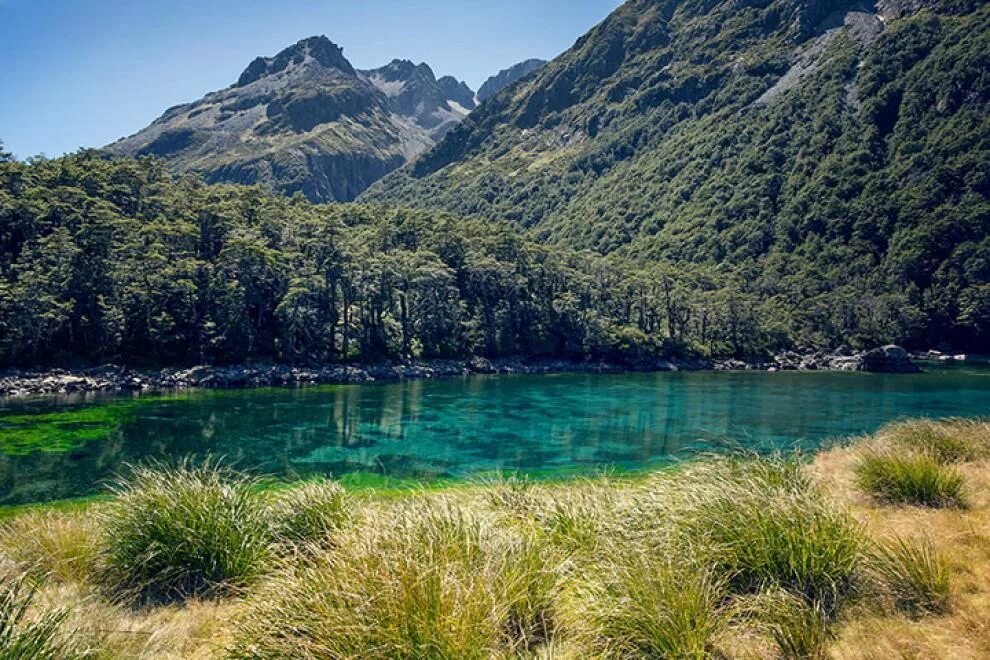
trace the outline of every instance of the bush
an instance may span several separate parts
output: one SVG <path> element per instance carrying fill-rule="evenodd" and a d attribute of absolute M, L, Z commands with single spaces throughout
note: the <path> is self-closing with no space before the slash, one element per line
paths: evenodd
<path fill-rule="evenodd" d="M 910 452 L 901 454 L 890 451 L 866 450 L 860 457 L 855 469 L 858 484 L 864 491 L 880 501 L 893 504 L 909 504 L 937 508 L 966 506 L 964 477 L 954 468 L 942 465 L 936 458 L 924 453 Z"/>
<path fill-rule="evenodd" d="M 270 509 L 276 536 L 279 541 L 294 543 L 320 542 L 330 540 L 346 523 L 350 517 L 350 504 L 344 489 L 337 483 L 330 481 L 318 481 L 308 483 L 280 492 L 273 497 Z"/>
<path fill-rule="evenodd" d="M 938 554 L 929 542 L 913 543 L 904 539 L 897 538 L 878 544 L 869 555 L 868 568 L 871 576 L 884 593 L 890 596 L 896 608 L 914 615 L 932 613 L 939 614 L 948 612 L 951 605 L 951 588 L 950 569 L 946 560 Z"/>
<path fill-rule="evenodd" d="M 728 617 L 720 607 L 725 595 L 725 582 L 709 570 L 691 565 L 681 565 L 649 555 L 637 553 L 625 558 L 616 558 L 596 568 L 572 594 L 566 617 L 578 638 L 601 655 L 621 657 L 644 657 L 711 658 L 716 638 L 727 625 Z"/>
<path fill-rule="evenodd" d="M 68 660 L 87 657 L 86 653 L 73 648 L 62 639 L 62 627 L 68 613 L 61 610 L 46 613 L 29 621 L 27 613 L 34 599 L 34 591 L 25 586 L 25 578 L 21 576 L 8 581 L 0 587 L 0 658 L 7 660 L 31 660 L 35 659 L 48 660 Z"/>
<path fill-rule="evenodd" d="M 185 463 L 173 468 L 157 465 L 135 468 L 128 477 L 120 479 L 113 489 L 116 498 L 98 513 L 103 540 L 98 562 L 99 578 L 112 593 L 126 599 L 147 602 L 161 602 L 219 595 L 247 583 L 261 572 L 270 557 L 271 532 L 263 500 L 257 494 L 257 483 L 250 478 L 212 463 L 197 467 Z"/>
<path fill-rule="evenodd" d="M 943 463 L 952 463 L 972 461 L 988 457 L 990 453 L 990 423 L 971 420 L 947 420 L 943 421 L 923 420 L 914 420 L 890 425 L 882 430 L 879 435 L 888 438 L 893 444 L 903 446 L 928 455 Z"/>
<path fill-rule="evenodd" d="M 302 566 L 276 576 L 251 603 L 247 614 L 238 624 L 238 640 L 229 651 L 233 657 L 363 657 L 369 654 L 393 658 L 487 658 L 505 649 L 521 652 L 547 637 L 552 628 L 556 581 L 553 561 L 533 539 L 496 529 L 491 521 L 449 504 L 406 503 L 379 514 L 382 518 L 342 533 L 336 548 L 313 556 Z"/>

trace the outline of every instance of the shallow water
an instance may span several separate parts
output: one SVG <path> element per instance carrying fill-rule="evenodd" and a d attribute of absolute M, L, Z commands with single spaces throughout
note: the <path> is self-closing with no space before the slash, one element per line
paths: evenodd
<path fill-rule="evenodd" d="M 939 367 L 919 375 L 793 372 L 679 373 L 610 375 L 478 376 L 445 380 L 325 387 L 297 390 L 195 391 L 163 396 L 94 396 L 70 399 L 0 400 L 0 504 L 19 504 L 94 494 L 126 464 L 152 459 L 221 456 L 247 470 L 289 478 L 364 473 L 421 479 L 468 476 L 498 471 L 540 474 L 608 468 L 635 469 L 681 459 L 699 452 L 741 447 L 757 450 L 815 448 L 835 438 L 870 432 L 890 421 L 909 417 L 990 416 L 990 369 L 982 367 Z"/>

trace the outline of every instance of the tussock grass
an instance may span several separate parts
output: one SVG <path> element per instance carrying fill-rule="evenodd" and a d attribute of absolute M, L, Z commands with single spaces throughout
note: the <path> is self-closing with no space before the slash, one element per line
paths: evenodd
<path fill-rule="evenodd" d="M 881 430 L 878 435 L 896 447 L 908 448 L 928 455 L 943 463 L 970 462 L 990 457 L 990 421 L 957 419 L 939 421 L 926 419 L 902 422 L 890 425 Z"/>
<path fill-rule="evenodd" d="M 894 538 L 878 543 L 869 554 L 867 567 L 876 584 L 891 598 L 895 607 L 912 615 L 943 614 L 951 609 L 952 586 L 950 568 L 944 556 L 935 550 L 930 541 L 913 542 L 902 538 Z"/>
<path fill-rule="evenodd" d="M 828 643 L 833 639 L 831 614 L 819 603 L 809 601 L 799 596 L 780 590 L 771 590 L 759 596 L 752 608 L 752 614 L 758 619 L 759 627 L 765 631 L 776 646 L 781 657 L 789 659 L 823 659 L 827 657 Z"/>
<path fill-rule="evenodd" d="M 955 467 L 944 465 L 934 456 L 921 452 L 885 450 L 869 448 L 863 451 L 855 468 L 857 482 L 862 490 L 879 501 L 891 504 L 904 504 L 936 508 L 965 507 L 967 503 L 964 477 Z"/>
<path fill-rule="evenodd" d="M 566 618 L 578 639 L 592 652 L 600 657 L 636 658 L 642 657 L 675 658 L 707 658 L 713 655 L 718 637 L 727 627 L 729 615 L 723 605 L 726 593 L 726 579 L 709 568 L 643 554 L 634 554 L 594 568 L 575 588 L 570 596 Z"/>
<path fill-rule="evenodd" d="M 835 607 L 840 599 L 851 591 L 862 555 L 863 537 L 861 526 L 846 510 L 831 503 L 826 496 L 811 484 L 793 460 L 778 458 L 754 458 L 747 461 L 716 459 L 686 469 L 683 474 L 645 492 L 648 498 L 659 499 L 666 504 L 651 504 L 645 508 L 669 519 L 675 542 L 703 554 L 722 575 L 729 576 L 731 590 L 737 593 L 754 593 L 770 588 L 783 588 L 829 608 Z"/>
<path fill-rule="evenodd" d="M 710 457 L 637 479 L 536 483 L 514 478 L 438 491 L 352 498 L 334 482 L 312 482 L 275 491 L 217 464 L 139 467 L 116 485 L 114 498 L 81 512 L 27 512 L 0 525 L 0 557 L 40 590 L 13 619 L 16 631 L 55 619 L 53 644 L 76 638 L 104 657 L 398 658 L 773 657 L 984 657 L 990 649 L 990 530 L 988 461 L 976 462 L 896 439 L 890 428 L 855 448 L 835 448 L 812 463 L 788 457 Z M 965 476 L 973 508 L 887 507 L 888 499 L 864 497 L 853 485 L 865 456 L 922 457 L 935 467 Z M 986 426 L 956 421 L 936 428 L 952 438 L 981 435 Z"/>
<path fill-rule="evenodd" d="M 521 652 L 548 637 L 553 620 L 552 606 L 556 584 L 553 561 L 535 539 L 499 531 L 478 514 L 447 503 L 414 502 L 399 506 L 384 520 L 375 520 L 360 534 L 344 533 L 337 548 L 283 572 L 268 583 L 239 625 L 239 640 L 230 650 L 232 657 L 360 657 L 368 655 L 396 658 L 484 658 L 508 649 Z"/>
<path fill-rule="evenodd" d="M 63 609 L 54 609 L 35 617 L 28 615 L 36 594 L 35 588 L 28 586 L 25 575 L 6 578 L 0 588 L 0 658 L 7 660 L 69 660 L 93 656 L 86 649 L 80 649 L 66 641 L 62 629 L 69 613 Z"/>
<path fill-rule="evenodd" d="M 321 543 L 331 541 L 336 533 L 346 525 L 351 517 L 351 504 L 347 495 L 340 485 L 331 481 L 314 481 L 277 493 L 272 499 L 270 506 L 270 516 L 274 528 L 273 532 L 279 540 L 292 543 Z"/>
<path fill-rule="evenodd" d="M 100 510 L 98 516 L 102 537 L 98 559 L 98 579 L 110 593 L 130 601 L 143 603 L 166 602 L 188 598 L 221 595 L 246 584 L 263 572 L 272 555 L 269 511 L 258 494 L 254 480 L 210 461 L 200 467 L 185 463 L 173 468 L 157 465 L 134 468 L 131 474 L 120 479 L 113 488 L 115 499 Z"/>
<path fill-rule="evenodd" d="M 96 527 L 90 515 L 82 513 L 58 513 L 43 511 L 33 511 L 0 524 L 0 552 L 30 573 L 35 580 L 50 578 L 63 582 L 85 582 L 91 575 L 97 554 Z"/>

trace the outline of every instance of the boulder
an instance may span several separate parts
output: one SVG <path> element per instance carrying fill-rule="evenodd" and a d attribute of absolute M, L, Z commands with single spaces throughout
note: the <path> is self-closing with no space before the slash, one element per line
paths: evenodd
<path fill-rule="evenodd" d="M 890 373 L 916 373 L 922 370 L 911 360 L 907 351 L 900 346 L 888 345 L 868 351 L 862 355 L 863 366 L 862 370 L 871 372 Z"/>

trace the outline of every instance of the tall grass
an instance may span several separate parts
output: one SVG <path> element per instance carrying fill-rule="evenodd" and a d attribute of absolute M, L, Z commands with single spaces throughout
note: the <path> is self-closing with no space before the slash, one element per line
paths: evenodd
<path fill-rule="evenodd" d="M 758 609 L 756 613 L 770 637 L 778 648 L 781 657 L 791 660 L 819 660 L 827 657 L 827 646 L 833 636 L 830 625 L 832 616 L 820 603 L 812 602 L 784 591 L 768 591 L 759 598 Z"/>
<path fill-rule="evenodd" d="M 861 489 L 879 501 L 894 504 L 906 504 L 936 508 L 965 507 L 967 503 L 964 477 L 956 468 L 941 464 L 937 458 L 923 452 L 867 449 L 861 453 L 855 469 L 856 478 Z"/>
<path fill-rule="evenodd" d="M 741 461 L 735 460 L 713 460 L 687 469 L 680 477 L 668 480 L 662 487 L 647 490 L 647 498 L 661 498 L 669 503 L 656 514 L 667 518 L 674 533 L 674 541 L 703 554 L 720 574 L 728 577 L 732 590 L 737 593 L 753 593 L 778 586 L 831 609 L 851 589 L 862 556 L 863 536 L 861 526 L 849 513 L 834 505 L 796 469 L 794 461 L 776 458 Z"/>
<path fill-rule="evenodd" d="M 351 519 L 351 509 L 348 497 L 341 485 L 331 481 L 315 481 L 306 483 L 278 493 L 274 496 L 270 505 L 270 514 L 274 534 L 280 541 L 294 543 L 321 543 L 329 541 Z"/>
<path fill-rule="evenodd" d="M 199 467 L 186 463 L 173 468 L 156 465 L 134 468 L 131 474 L 119 480 L 113 490 L 117 497 L 98 512 L 103 541 L 98 558 L 98 578 L 111 593 L 135 602 L 166 602 L 192 597 L 211 597 L 246 584 L 262 572 L 271 557 L 269 512 L 256 492 L 256 484 L 251 478 L 209 462 Z"/>
<path fill-rule="evenodd" d="M 990 457 L 990 422 L 979 420 L 951 419 L 949 420 L 914 420 L 892 424 L 881 430 L 878 435 L 886 439 L 894 446 L 908 448 L 928 455 L 943 463 L 953 463 L 974 461 Z"/>
<path fill-rule="evenodd" d="M 85 650 L 76 649 L 64 640 L 62 628 L 68 614 L 65 610 L 52 611 L 32 618 L 28 616 L 35 594 L 34 590 L 28 587 L 25 576 L 17 576 L 0 586 L 0 657 L 4 660 L 70 660 L 92 656 Z"/>
<path fill-rule="evenodd" d="M 950 611 L 952 594 L 951 573 L 947 560 L 935 550 L 929 541 L 914 542 L 901 538 L 894 538 L 877 544 L 869 554 L 867 566 L 874 583 L 891 598 L 895 607 L 912 615 L 942 614 Z"/>
<path fill-rule="evenodd" d="M 726 628 L 729 618 L 722 606 L 726 593 L 725 578 L 704 567 L 643 554 L 633 555 L 596 566 L 574 590 L 565 616 L 576 636 L 597 655 L 609 657 L 707 658 L 712 656 L 717 638 Z"/>
<path fill-rule="evenodd" d="M 553 562 L 535 540 L 500 531 L 478 514 L 452 504 L 404 503 L 367 522 L 363 532 L 345 531 L 336 547 L 273 578 L 239 624 L 239 640 L 230 650 L 232 657 L 342 657 L 439 658 L 485 658 L 508 649 L 522 652 L 548 637 L 554 621 L 552 610 L 556 585 Z"/>
<path fill-rule="evenodd" d="M 41 511 L 28 513 L 0 524 L 0 550 L 7 557 L 27 569 L 35 579 L 50 578 L 63 582 L 84 582 L 89 578 L 94 566 L 97 550 L 95 541 L 96 529 L 91 517 L 87 512 L 67 514 Z"/>

